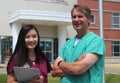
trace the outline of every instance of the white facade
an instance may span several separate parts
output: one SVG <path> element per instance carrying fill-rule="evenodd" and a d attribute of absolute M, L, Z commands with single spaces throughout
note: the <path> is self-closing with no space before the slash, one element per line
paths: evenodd
<path fill-rule="evenodd" d="M 0 4 L 1 15 L 0 18 L 1 19 L 3 20 L 0 20 L 0 24 L 2 29 L 1 28 L 2 32 L 1 30 L 0 35 L 10 35 L 8 36 L 12 35 L 11 32 L 11 27 L 9 23 L 10 23 L 10 20 L 8 19 L 12 13 L 17 11 L 24 10 L 28 11 L 31 10 L 38 12 L 44 11 L 46 12 L 60 13 L 58 14 L 64 13 L 68 13 L 70 14 L 71 9 L 73 6 L 73 4 L 77 3 L 77 0 L 15 0 L 10 1 L 6 0 L 3 0 Z M 63 2 L 67 3 L 67 5 L 63 5 L 58 3 L 55 3 L 55 1 L 65 1 Z M 53 1 L 53 3 L 51 2 Z M 48 14 L 50 13 L 46 13 Z M 30 18 L 29 20 L 31 20 Z"/>
<path fill-rule="evenodd" d="M 77 0 L 14 0 L 10 1 L 6 0 L 3 0 L 0 4 L 0 10 L 2 11 L 1 13 L 0 20 L 1 18 L 0 23 L 1 27 L 0 36 L 12 36 L 12 41 L 13 47 L 12 45 L 12 50 L 14 50 L 16 44 L 17 38 L 18 35 L 21 27 L 25 24 L 32 24 L 36 25 L 36 26 L 39 31 L 41 39 L 42 38 L 47 40 L 48 39 L 58 38 L 58 51 L 65 42 L 67 37 L 68 39 L 76 34 L 74 30 L 71 27 L 71 9 L 73 6 L 73 5 L 77 3 Z M 1 61 L 1 57 L 0 59 Z"/>

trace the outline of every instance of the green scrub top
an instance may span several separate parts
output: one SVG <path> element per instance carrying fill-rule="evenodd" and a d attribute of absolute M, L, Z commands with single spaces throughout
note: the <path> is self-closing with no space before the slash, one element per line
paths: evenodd
<path fill-rule="evenodd" d="M 97 53 L 99 57 L 98 61 L 88 70 L 84 73 L 80 75 L 66 75 L 62 77 L 61 76 L 61 81 L 59 82 L 64 83 L 101 83 L 103 82 L 103 78 L 104 64 L 104 56 L 105 52 L 106 48 L 105 50 L 105 45 L 103 39 L 101 38 L 97 35 L 92 32 L 90 32 L 88 33 L 80 39 L 78 43 L 77 43 L 75 47 L 74 44 L 76 37 L 72 38 L 65 43 L 59 53 L 59 56 L 63 58 L 66 62 L 75 62 L 81 55 L 91 53 Z M 79 64 L 78 66 L 80 66 Z"/>

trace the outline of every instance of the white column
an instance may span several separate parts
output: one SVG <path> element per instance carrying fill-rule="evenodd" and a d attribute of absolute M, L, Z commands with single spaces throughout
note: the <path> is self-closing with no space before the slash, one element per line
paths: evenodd
<path fill-rule="evenodd" d="M 14 51 L 16 44 L 19 33 L 20 30 L 22 26 L 20 23 L 18 23 L 15 22 L 11 24 L 12 30 L 13 43 L 11 44 L 13 44 L 12 49 L 12 51 Z"/>
<path fill-rule="evenodd" d="M 1 65 L 1 60 L 2 56 L 1 51 L 1 47 L 0 50 L 0 63 Z M 0 38 L 0 48 L 1 46 L 1 36 Z"/>
<path fill-rule="evenodd" d="M 60 50 L 63 45 L 66 41 L 66 26 L 58 26 L 58 52 Z"/>

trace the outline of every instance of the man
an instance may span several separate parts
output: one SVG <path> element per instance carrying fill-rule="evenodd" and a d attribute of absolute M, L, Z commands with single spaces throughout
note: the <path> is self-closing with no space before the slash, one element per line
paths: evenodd
<path fill-rule="evenodd" d="M 52 72 L 53 77 L 61 77 L 61 83 L 102 83 L 103 81 L 104 62 L 105 46 L 103 39 L 97 35 L 89 30 L 89 27 L 91 19 L 91 11 L 87 6 L 80 4 L 75 4 L 71 12 L 72 20 L 72 24 L 74 29 L 76 30 L 77 34 L 77 35 L 66 42 L 60 51 L 58 58 L 55 61 L 53 65 Z"/>

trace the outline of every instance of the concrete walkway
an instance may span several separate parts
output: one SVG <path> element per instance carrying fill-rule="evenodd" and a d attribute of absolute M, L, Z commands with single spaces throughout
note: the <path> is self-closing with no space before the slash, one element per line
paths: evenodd
<path fill-rule="evenodd" d="M 120 64 L 105 64 L 105 73 L 111 73 L 116 74 L 120 74 Z"/>
<path fill-rule="evenodd" d="M 105 64 L 105 73 L 109 73 L 120 74 L 120 64 Z M 6 73 L 6 65 L 4 64 L 0 64 L 0 74 L 2 74 Z"/>
<path fill-rule="evenodd" d="M 0 64 L 0 74 L 5 74 L 6 72 L 6 66 L 8 66 L 4 64 Z"/>

